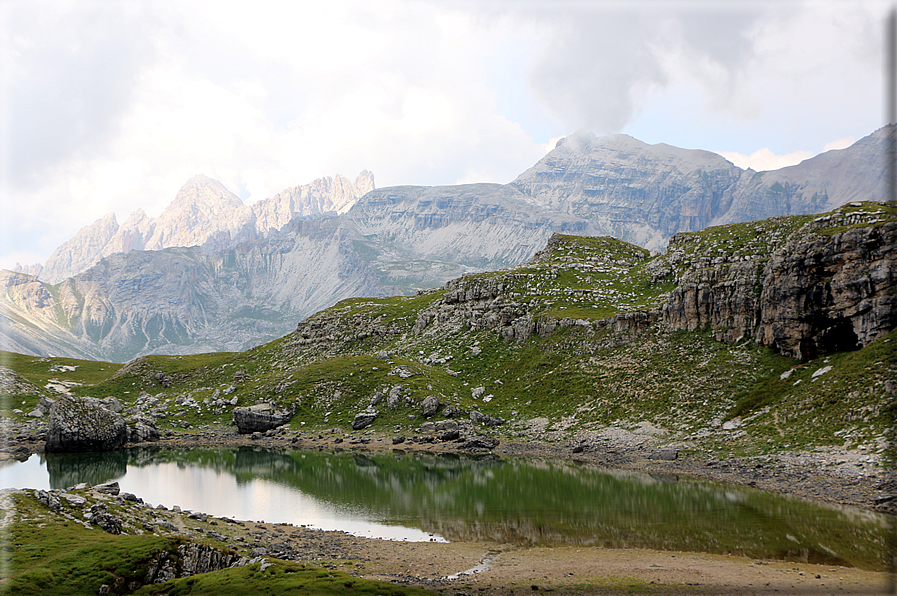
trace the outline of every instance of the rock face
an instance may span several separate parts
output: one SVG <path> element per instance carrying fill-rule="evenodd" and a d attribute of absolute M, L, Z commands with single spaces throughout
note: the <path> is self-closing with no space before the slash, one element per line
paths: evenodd
<path fill-rule="evenodd" d="M 648 145 L 623 134 L 600 137 L 580 133 L 564 139 L 536 165 L 519 176 L 511 185 L 546 206 L 565 213 L 574 214 L 597 225 L 602 235 L 610 235 L 653 250 L 663 248 L 668 238 L 678 232 L 696 231 L 712 225 L 758 220 L 780 215 L 819 213 L 856 200 L 884 200 L 882 160 L 889 128 L 885 127 L 860 140 L 847 150 L 827 152 L 794 166 L 767 172 L 740 169 L 720 156 L 706 151 L 687 150 L 663 144 Z"/>
<path fill-rule="evenodd" d="M 105 408 L 97 399 L 63 396 L 56 400 L 50 410 L 46 448 L 46 452 L 80 452 L 107 451 L 123 447 L 127 440 L 128 431 L 123 417 Z"/>
<path fill-rule="evenodd" d="M 889 223 L 879 228 L 859 228 L 836 234 L 830 238 L 801 243 L 775 254 L 766 268 L 759 304 L 760 315 L 756 341 L 794 358 L 809 359 L 825 353 L 857 349 L 886 334 L 897 325 L 897 223 Z"/>
<path fill-rule="evenodd" d="M 205 545 L 191 543 L 178 546 L 176 552 L 160 551 L 149 564 L 144 580 L 145 584 L 153 584 L 162 583 L 178 577 L 186 577 L 197 574 L 221 570 L 228 567 L 244 565 L 250 561 L 233 552 L 224 552 Z"/>
<path fill-rule="evenodd" d="M 276 410 L 272 404 L 264 403 L 248 407 L 239 407 L 234 409 L 233 414 L 233 419 L 240 434 L 250 434 L 256 432 L 264 432 L 288 423 L 294 413 L 284 410 Z"/>
<path fill-rule="evenodd" d="M 876 212 L 840 213 L 818 218 L 790 237 L 760 238 L 751 257 L 720 257 L 692 264 L 663 308 L 663 320 L 673 328 L 692 330 L 708 325 L 719 340 L 731 343 L 752 336 L 758 344 L 772 347 L 782 354 L 805 360 L 830 352 L 857 349 L 886 334 L 897 325 L 897 223 L 892 221 L 876 224 Z M 675 237 L 670 246 L 670 262 L 674 264 L 696 238 Z M 837 230 L 864 221 L 873 225 Z"/>

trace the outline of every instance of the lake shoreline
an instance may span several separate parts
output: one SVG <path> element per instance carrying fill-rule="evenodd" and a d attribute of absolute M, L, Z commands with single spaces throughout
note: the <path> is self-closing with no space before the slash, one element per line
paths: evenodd
<path fill-rule="evenodd" d="M 348 433 L 353 437 L 327 431 L 318 433 L 287 434 L 256 439 L 230 431 L 230 433 L 178 434 L 143 446 L 176 447 L 211 447 L 254 446 L 297 449 L 328 449 L 414 452 L 419 453 L 488 453 L 500 457 L 511 457 L 562 460 L 600 467 L 638 471 L 659 475 L 681 476 L 745 486 L 811 501 L 850 506 L 890 514 L 897 514 L 897 494 L 897 484 L 893 474 L 854 464 L 865 454 L 841 450 L 827 450 L 819 452 L 785 452 L 771 457 L 729 457 L 721 459 L 713 455 L 680 451 L 674 460 L 650 458 L 655 450 L 633 447 L 624 440 L 607 442 L 601 450 L 575 452 L 568 447 L 535 439 L 503 441 L 492 450 L 460 450 L 458 442 L 427 442 L 407 440 L 400 444 L 393 444 L 392 435 Z"/>
<path fill-rule="evenodd" d="M 756 560 L 740 556 L 641 549 L 617 549 L 592 546 L 515 546 L 506 544 L 455 542 L 445 543 L 389 541 L 350 535 L 344 532 L 253 521 L 234 521 L 233 529 L 271 556 L 335 566 L 357 576 L 426 588 L 495 595 L 550 590 L 557 594 L 767 594 L 834 589 L 847 594 L 880 594 L 889 576 L 885 573 L 838 566 L 771 560 Z M 829 450 L 807 457 L 797 454 L 777 454 L 777 464 L 757 467 L 760 458 L 713 458 L 710 454 L 682 450 L 671 460 L 651 459 L 652 449 L 634 446 L 623 440 L 606 442 L 603 449 L 572 450 L 567 443 L 555 443 L 525 438 L 514 441 L 505 440 L 492 450 L 478 452 L 504 458 L 523 458 L 573 462 L 582 465 L 643 472 L 656 476 L 679 476 L 725 482 L 819 502 L 886 512 L 889 501 L 879 501 L 886 478 L 858 467 L 832 462 L 849 456 Z M 156 442 L 134 444 L 130 448 L 210 448 L 258 447 L 268 449 L 376 452 L 459 453 L 459 443 L 408 439 L 393 445 L 393 435 L 369 431 L 348 433 L 340 429 L 280 432 L 271 437 L 240 435 L 231 427 L 197 432 L 173 432 Z M 172 522 L 182 531 L 194 523 L 186 511 L 172 514 Z M 43 451 L 40 441 L 16 444 L 17 454 Z"/>
<path fill-rule="evenodd" d="M 80 508 L 62 507 L 55 512 L 38 502 L 40 491 L 29 489 L 0 489 L 0 505 L 7 514 L 2 520 L 4 528 L 14 524 L 37 524 L 44 528 L 70 520 L 89 527 L 80 513 L 97 502 L 115 506 L 127 534 L 152 532 L 158 536 L 181 536 L 189 542 L 213 543 L 215 548 L 229 547 L 259 563 L 279 561 L 312 564 L 325 572 L 342 572 L 355 577 L 423 588 L 433 593 L 476 594 L 495 596 L 550 591 L 556 595 L 614 594 L 717 595 L 838 593 L 843 594 L 885 594 L 890 577 L 887 572 L 866 570 L 834 564 L 819 564 L 796 560 L 761 560 L 734 554 L 718 554 L 637 548 L 611 548 L 587 545 L 524 546 L 485 542 L 404 542 L 361 537 L 346 533 L 280 523 L 222 518 L 178 508 L 151 507 L 136 499 L 123 500 L 102 487 L 67 490 L 66 503 L 81 498 Z M 8 501 L 16 495 L 28 499 L 30 503 L 21 510 Z M 260 576 L 258 582 L 272 581 Z M 104 533 L 96 526 L 93 532 Z"/>
<path fill-rule="evenodd" d="M 600 442 L 578 440 L 579 448 L 570 448 L 571 441 L 545 441 L 533 436 L 501 437 L 498 446 L 490 450 L 463 450 L 458 442 L 437 440 L 433 437 L 420 436 L 407 438 L 398 444 L 393 443 L 395 435 L 376 431 L 346 432 L 342 429 L 296 431 L 285 429 L 271 436 L 238 434 L 232 425 L 198 432 L 168 432 L 159 441 L 131 444 L 127 447 L 202 448 L 256 446 L 269 448 L 392 451 L 443 453 L 490 453 L 496 456 L 562 460 L 601 467 L 639 471 L 657 475 L 669 475 L 723 482 L 824 503 L 850 506 L 893 515 L 897 513 L 897 479 L 894 474 L 867 462 L 868 454 L 859 450 L 817 448 L 811 451 L 786 451 L 762 456 L 722 457 L 712 451 L 695 447 L 667 451 L 666 459 L 659 458 L 655 442 L 633 442 L 631 433 L 603 434 Z M 43 453 L 43 442 L 27 434 L 17 441 L 10 441 L 0 453 L 0 459 L 23 459 L 34 453 Z"/>

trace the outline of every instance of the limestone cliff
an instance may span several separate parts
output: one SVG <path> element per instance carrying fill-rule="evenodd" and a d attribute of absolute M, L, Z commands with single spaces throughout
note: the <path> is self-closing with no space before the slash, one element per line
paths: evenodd
<path fill-rule="evenodd" d="M 810 359 L 826 353 L 860 348 L 897 327 L 897 224 L 892 203 L 854 203 L 829 215 L 817 218 L 792 219 L 778 226 L 775 220 L 766 225 L 744 226 L 741 232 L 751 237 L 740 241 L 736 251 L 731 250 L 735 243 L 722 232 L 715 239 L 711 233 L 675 236 L 658 272 L 660 277 L 676 275 L 677 268 L 684 271 L 677 279 L 678 285 L 663 308 L 663 320 L 673 328 L 693 330 L 707 325 L 721 341 L 732 343 L 746 337 L 794 358 Z M 714 254 L 710 245 L 718 247 L 719 254 Z"/>
<path fill-rule="evenodd" d="M 662 249 L 674 233 L 700 230 L 712 225 L 758 220 L 781 215 L 820 213 L 851 201 L 885 199 L 882 157 L 890 127 L 885 127 L 862 139 L 846 150 L 829 151 L 794 166 L 767 172 L 740 169 L 717 154 L 705 151 L 683 149 L 663 144 L 649 145 L 626 135 L 599 137 L 586 133 L 578 133 L 559 142 L 557 147 L 531 168 L 510 184 L 544 205 L 589 221 L 603 233 L 654 250 Z"/>

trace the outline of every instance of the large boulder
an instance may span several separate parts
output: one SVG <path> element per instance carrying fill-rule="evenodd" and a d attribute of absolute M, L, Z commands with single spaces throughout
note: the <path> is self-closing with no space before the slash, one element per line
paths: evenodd
<path fill-rule="evenodd" d="M 377 411 L 369 409 L 356 414 L 352 423 L 353 430 L 360 430 L 371 426 L 378 415 Z"/>
<path fill-rule="evenodd" d="M 235 408 L 233 412 L 233 419 L 240 434 L 250 434 L 256 432 L 265 432 L 287 423 L 292 419 L 293 412 L 286 410 L 277 410 L 271 403 L 263 403 L 252 406 Z"/>
<path fill-rule="evenodd" d="M 493 449 L 498 446 L 499 441 L 493 437 L 483 435 L 479 435 L 465 441 L 464 443 L 460 445 L 460 449 L 475 451 L 488 451 Z"/>
<path fill-rule="evenodd" d="M 68 396 L 62 396 L 53 403 L 49 413 L 48 431 L 45 449 L 49 452 L 90 452 L 114 450 L 124 446 L 128 438 L 128 431 L 124 418 L 108 409 L 98 400 L 91 398 L 80 398 Z"/>
<path fill-rule="evenodd" d="M 441 405 L 440 399 L 432 394 L 424 399 L 421 405 L 422 413 L 423 417 L 429 418 L 435 415 Z"/>
<path fill-rule="evenodd" d="M 137 416 L 133 421 L 133 426 L 129 428 L 129 442 L 136 443 L 158 441 L 161 437 L 153 419 L 145 416 Z"/>

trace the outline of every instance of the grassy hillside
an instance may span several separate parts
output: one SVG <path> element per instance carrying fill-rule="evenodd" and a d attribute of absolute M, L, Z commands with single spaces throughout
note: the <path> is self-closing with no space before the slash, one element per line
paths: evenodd
<path fill-rule="evenodd" d="M 668 253 L 653 257 L 642 249 L 614 239 L 558 236 L 531 262 L 511 269 L 465 276 L 440 288 L 410 297 L 348 299 L 303 321 L 293 334 L 243 353 L 143 357 L 125 365 L 5 354 L 3 363 L 40 390 L 16 390 L 2 403 L 1 414 L 22 421 L 51 383 L 67 382 L 73 395 L 115 396 L 128 406 L 144 391 L 169 402 L 168 416 L 157 421 L 160 429 L 180 429 L 189 422 L 188 432 L 225 427 L 231 421 L 233 405 L 203 405 L 203 400 L 236 399 L 240 407 L 266 401 L 298 408 L 290 426 L 298 429 L 349 428 L 353 415 L 392 391 L 400 396 L 395 410 L 380 401 L 374 428 L 382 432 L 411 432 L 424 421 L 419 404 L 430 394 L 466 413 L 475 410 L 509 421 L 491 432 L 513 439 L 531 419 L 545 417 L 558 438 L 608 426 L 630 428 L 647 421 L 668 431 L 670 441 L 748 453 L 816 445 L 862 446 L 881 453 L 893 419 L 894 397 L 889 380 L 897 379 L 894 332 L 857 351 L 838 353 L 805 362 L 785 358 L 744 338 L 731 346 L 714 340 L 710 330 L 672 331 L 663 326 L 658 310 L 681 276 L 721 259 L 766 261 L 774 250 L 797 237 L 824 236 L 858 225 L 880 225 L 897 217 L 895 204 L 855 203 L 825 217 L 797 216 L 719 227 L 677 237 Z M 190 397 L 196 405 L 175 405 L 178 396 Z"/>

